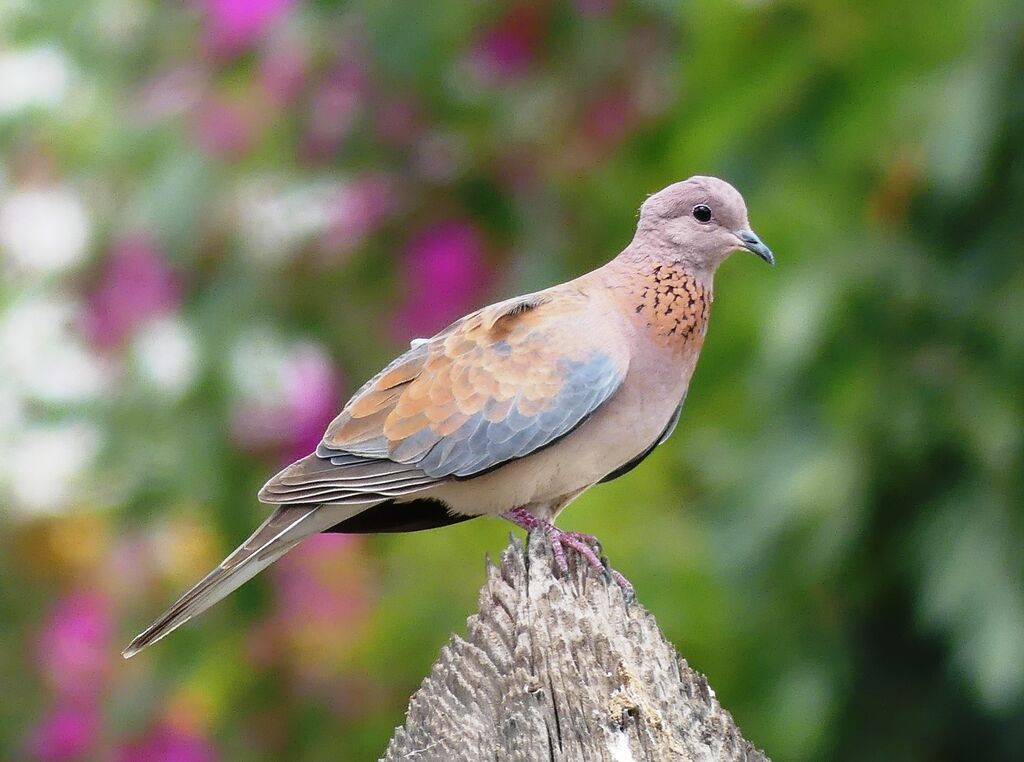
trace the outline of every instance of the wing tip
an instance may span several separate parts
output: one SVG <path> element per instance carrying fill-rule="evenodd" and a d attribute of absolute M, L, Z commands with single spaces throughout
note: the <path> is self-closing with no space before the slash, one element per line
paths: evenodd
<path fill-rule="evenodd" d="M 261 487 L 257 494 L 257 500 L 263 504 L 274 504 L 277 502 L 270 488 L 275 484 L 277 477 L 275 476 Z"/>

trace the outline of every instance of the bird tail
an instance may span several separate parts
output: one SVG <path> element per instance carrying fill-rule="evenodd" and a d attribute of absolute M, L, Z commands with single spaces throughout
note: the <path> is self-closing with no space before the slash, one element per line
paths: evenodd
<path fill-rule="evenodd" d="M 328 528 L 370 507 L 372 503 L 350 506 L 290 505 L 279 508 L 240 546 L 197 584 L 178 599 L 166 612 L 135 638 L 121 654 L 127 659 L 159 640 L 192 618 L 214 605 L 300 543 L 305 538 Z"/>

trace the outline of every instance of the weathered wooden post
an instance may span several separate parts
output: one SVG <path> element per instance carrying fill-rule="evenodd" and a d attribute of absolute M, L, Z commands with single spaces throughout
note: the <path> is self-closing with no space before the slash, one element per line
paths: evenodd
<path fill-rule="evenodd" d="M 479 612 L 469 618 L 466 639 L 453 635 L 409 705 L 405 725 L 395 730 L 383 761 L 452 762 L 491 760 L 498 762 L 667 762 L 673 760 L 767 760 L 766 756 L 743 737 L 729 713 L 720 706 L 705 678 L 692 670 L 661 633 L 653 616 L 637 602 L 627 604 L 618 586 L 585 565 L 571 563 L 568 577 L 560 580 L 552 572 L 551 548 L 542 534 L 532 534 L 525 549 L 515 537 L 503 553 L 500 568 L 488 563 L 487 581 L 481 591 Z"/>

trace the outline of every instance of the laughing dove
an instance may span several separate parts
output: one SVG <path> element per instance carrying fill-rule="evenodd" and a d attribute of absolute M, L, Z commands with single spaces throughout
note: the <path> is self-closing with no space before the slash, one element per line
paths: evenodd
<path fill-rule="evenodd" d="M 693 177 L 650 196 L 641 207 L 636 234 L 630 244 L 608 264 L 567 283 L 491 305 L 462 318 L 430 339 L 420 340 L 359 389 L 328 428 L 315 452 L 282 470 L 260 490 L 259 500 L 278 507 L 256 532 L 131 643 L 124 653 L 127 659 L 221 599 L 311 535 L 320 532 L 365 533 L 414 531 L 452 524 L 483 515 L 502 516 L 527 529 L 542 528 L 552 542 L 557 563 L 564 568 L 566 548 L 579 553 L 591 564 L 600 565 L 594 538 L 557 529 L 551 523 L 566 505 L 594 484 L 615 479 L 636 467 L 675 428 L 707 329 L 715 269 L 733 250 L 747 249 L 773 265 L 773 254 L 750 229 L 743 197 L 730 185 L 714 177 Z"/>

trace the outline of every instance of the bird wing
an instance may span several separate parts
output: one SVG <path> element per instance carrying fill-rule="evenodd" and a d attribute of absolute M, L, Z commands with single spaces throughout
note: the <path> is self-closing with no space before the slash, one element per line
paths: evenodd
<path fill-rule="evenodd" d="M 560 439 L 581 424 L 618 389 L 627 372 L 629 354 L 622 342 L 607 342 L 607 331 L 587 330 L 585 312 L 586 297 L 578 292 L 559 296 L 544 292 L 499 303 L 465 317 L 429 340 L 419 342 L 365 384 L 328 428 L 316 452 L 277 475 L 261 490 L 260 499 L 272 503 L 306 502 L 365 501 L 370 494 L 386 498 L 418 491 L 449 478 L 468 478 L 530 454 Z"/>

